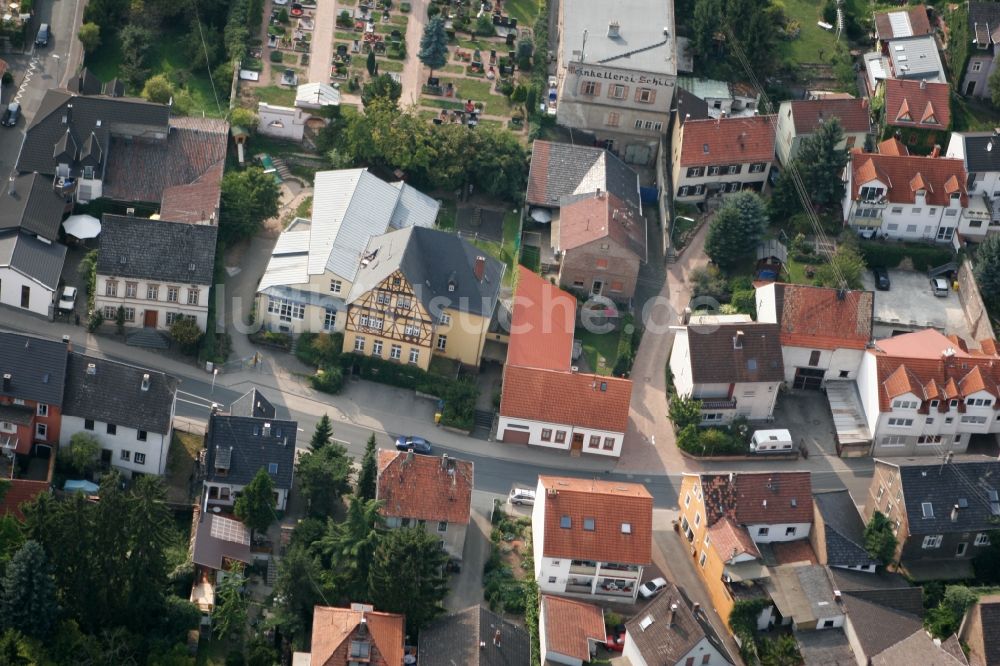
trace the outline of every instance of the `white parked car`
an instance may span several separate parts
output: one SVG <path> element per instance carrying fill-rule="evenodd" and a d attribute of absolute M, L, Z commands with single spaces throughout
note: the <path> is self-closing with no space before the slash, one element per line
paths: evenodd
<path fill-rule="evenodd" d="M 930 284 L 932 292 L 935 296 L 942 297 L 947 297 L 950 292 L 949 282 L 943 278 L 937 277 L 930 280 Z"/>
<path fill-rule="evenodd" d="M 667 582 L 663 577 L 658 577 L 646 582 L 639 587 L 639 595 L 645 599 L 651 598 L 667 586 Z"/>
<path fill-rule="evenodd" d="M 58 303 L 58 310 L 61 312 L 72 312 L 75 307 L 75 301 L 77 297 L 77 288 L 70 286 L 65 286 Z"/>
<path fill-rule="evenodd" d="M 508 500 L 511 505 L 526 505 L 530 506 L 534 504 L 535 498 L 535 490 L 514 488 L 509 495 Z"/>

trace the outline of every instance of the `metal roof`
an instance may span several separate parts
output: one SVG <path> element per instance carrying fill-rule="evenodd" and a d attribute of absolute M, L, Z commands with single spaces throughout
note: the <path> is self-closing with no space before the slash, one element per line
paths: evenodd
<path fill-rule="evenodd" d="M 677 70 L 676 35 L 672 2 L 659 2 L 651 3 L 646 0 L 617 0 L 613 2 L 595 2 L 591 0 L 565 0 L 560 4 L 563 27 L 561 32 L 564 63 L 576 62 L 670 75 L 675 75 Z M 618 23 L 618 37 L 609 37 L 609 25 Z M 585 49 L 583 45 L 585 31 L 587 32 Z"/>
<path fill-rule="evenodd" d="M 728 82 L 698 77 L 682 76 L 677 78 L 677 86 L 689 92 L 702 100 L 713 99 L 729 99 L 732 97 Z"/>
<path fill-rule="evenodd" d="M 891 41 L 889 47 L 889 56 L 894 74 L 898 78 L 922 79 L 934 82 L 947 83 L 936 42 L 934 36 L 924 36 Z"/>
<path fill-rule="evenodd" d="M 339 106 L 341 99 L 340 91 L 327 84 L 316 82 L 301 85 L 297 87 L 295 105 L 299 106 L 312 107 Z"/>
<path fill-rule="evenodd" d="M 67 247 L 59 243 L 47 242 L 33 235 L 18 231 L 12 231 L 0 237 L 0 267 L 8 267 L 52 291 L 57 289 L 65 258 Z"/>

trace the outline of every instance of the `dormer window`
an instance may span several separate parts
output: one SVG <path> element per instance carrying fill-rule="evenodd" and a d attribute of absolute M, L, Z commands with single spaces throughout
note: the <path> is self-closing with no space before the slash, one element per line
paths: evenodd
<path fill-rule="evenodd" d="M 860 199 L 867 201 L 873 201 L 882 197 L 885 191 L 882 187 L 869 186 L 860 188 Z"/>
<path fill-rule="evenodd" d="M 352 640 L 350 646 L 350 657 L 353 659 L 357 659 L 368 660 L 370 657 L 370 644 L 368 641 L 358 640 Z"/>

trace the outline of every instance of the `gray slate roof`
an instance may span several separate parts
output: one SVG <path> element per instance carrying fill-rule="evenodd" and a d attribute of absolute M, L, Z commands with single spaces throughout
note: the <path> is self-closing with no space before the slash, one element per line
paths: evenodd
<path fill-rule="evenodd" d="M 433 316 L 437 317 L 447 307 L 489 318 L 492 314 L 498 299 L 502 278 L 506 268 L 504 264 L 455 234 L 421 227 L 409 227 L 371 238 L 365 253 L 369 263 L 360 267 L 347 300 L 350 304 L 377 286 L 398 269 L 403 273 L 417 297 Z M 483 281 L 477 280 L 473 272 L 476 259 L 480 256 L 486 257 Z M 449 283 L 454 284 L 454 290 L 449 292 Z"/>
<path fill-rule="evenodd" d="M 103 220 L 97 266 L 98 274 L 127 278 L 158 280 L 186 284 L 211 285 L 213 278 L 216 243 L 218 231 L 216 226 L 193 224 L 105 214 Z"/>
<path fill-rule="evenodd" d="M 62 404 L 67 364 L 67 350 L 64 342 L 13 333 L 0 332 L 0 375 L 11 374 L 11 385 L 9 391 L 4 391 L 0 384 L 0 396 L 34 401 L 57 406 Z"/>
<path fill-rule="evenodd" d="M 881 569 L 874 573 L 862 572 L 836 568 L 831 568 L 831 573 L 834 581 L 835 587 L 843 592 L 856 591 L 864 591 L 909 588 L 913 586 L 905 577 L 897 573 L 891 573 Z"/>
<path fill-rule="evenodd" d="M 717 635 L 701 611 L 697 615 L 692 611 L 693 605 L 684 592 L 672 582 L 654 599 L 625 624 L 628 635 L 648 664 L 676 664 L 703 638 L 707 638 L 723 657 L 727 653 Z M 670 607 L 675 602 L 678 607 L 674 615 L 673 624 L 668 624 L 667 619 Z M 653 622 L 644 629 L 639 625 L 647 618 L 652 618 Z"/>
<path fill-rule="evenodd" d="M 677 122 L 683 123 L 686 120 L 700 120 L 709 118 L 708 105 L 705 101 L 686 89 L 678 85 L 676 91 Z"/>
<path fill-rule="evenodd" d="M 996 529 L 996 521 L 1000 516 L 1000 499 L 991 511 L 990 494 L 1000 492 L 1000 461 L 983 458 L 979 460 L 961 461 L 957 459 L 943 466 L 939 460 L 909 461 L 878 461 L 884 464 L 899 464 L 904 504 L 907 512 L 910 535 L 917 535 L 983 531 Z M 922 503 L 930 503 L 933 508 L 933 517 L 923 518 Z M 953 505 L 968 505 L 958 509 L 956 520 L 950 519 Z"/>
<path fill-rule="evenodd" d="M 210 418 L 208 434 L 206 438 L 207 456 L 207 480 L 235 485 L 247 485 L 261 468 L 267 470 L 270 463 L 278 463 L 277 473 L 272 475 L 275 488 L 290 490 L 292 483 L 297 423 L 292 421 L 213 414 Z M 230 465 L 226 476 L 216 476 L 215 461 L 219 451 L 225 452 L 231 450 Z M 270 436 L 265 437 L 263 425 L 270 423 Z"/>
<path fill-rule="evenodd" d="M 530 666 L 530 640 L 526 631 L 520 627 L 502 618 L 485 607 L 479 605 L 447 615 L 435 621 L 420 632 L 419 666 Z M 496 646 L 492 640 L 498 627 L 501 632 L 500 647 Z M 486 643 L 485 647 L 480 647 L 481 642 Z"/>
<path fill-rule="evenodd" d="M 54 191 L 52 178 L 34 173 L 17 175 L 13 183 L 13 194 L 11 194 L 11 182 L 5 179 L 0 185 L 0 229 L 20 228 L 49 240 L 57 240 L 63 215 L 67 206 L 66 200 Z"/>
<path fill-rule="evenodd" d="M 921 617 L 859 597 L 856 593 L 843 593 L 842 598 L 849 619 L 865 656 L 869 658 L 880 653 L 923 628 Z M 919 596 L 919 588 L 913 588 Z"/>
<path fill-rule="evenodd" d="M 8 267 L 33 280 L 52 291 L 56 291 L 63 268 L 67 247 L 59 243 L 43 242 L 36 236 L 20 231 L 9 231 L 5 233 L 0 232 L 0 267 Z"/>
<path fill-rule="evenodd" d="M 58 165 L 54 155 L 55 147 L 66 134 L 68 129 L 76 147 L 83 147 L 92 133 L 96 138 L 102 155 L 106 158 L 109 146 L 109 139 L 112 132 L 137 136 L 152 132 L 162 132 L 165 139 L 168 129 L 169 107 L 139 99 L 76 95 L 65 90 L 50 89 L 46 93 L 31 125 L 27 128 L 16 168 L 21 172 L 36 172 L 52 175 Z"/>
<path fill-rule="evenodd" d="M 968 16 L 970 36 L 975 37 L 977 24 L 988 26 L 989 33 L 1000 27 L 1000 5 L 996 2 L 970 1 L 968 4 Z"/>
<path fill-rule="evenodd" d="M 620 159 L 606 149 L 545 141 L 535 141 L 532 145 L 532 151 L 526 199 L 528 203 L 554 208 L 558 207 L 561 199 L 572 194 L 593 193 L 599 188 L 638 208 L 640 207 L 637 174 Z"/>
<path fill-rule="evenodd" d="M 161 372 L 74 352 L 69 355 L 67 370 L 65 394 L 62 411 L 66 415 L 114 424 L 154 433 L 165 434 L 170 431 L 175 395 L 180 380 Z M 143 376 L 149 374 L 148 390 L 142 390 Z M 89 364 L 94 364 L 94 374 L 87 373 Z"/>
<path fill-rule="evenodd" d="M 964 141 L 966 167 L 969 172 L 976 173 L 1000 171 L 1000 138 L 994 136 L 993 132 L 983 132 L 979 133 L 961 133 Z"/>
<path fill-rule="evenodd" d="M 230 408 L 230 416 L 236 416 L 251 417 L 267 419 L 274 419 L 276 415 L 276 411 L 274 407 L 260 392 L 257 388 L 254 388 L 233 402 Z"/>
<path fill-rule="evenodd" d="M 878 565 L 877 561 L 870 557 L 864 547 L 864 525 L 859 512 L 848 490 L 844 489 L 836 491 L 814 493 L 814 500 L 824 520 L 827 562 L 831 566 L 857 566 Z"/>
<path fill-rule="evenodd" d="M 960 658 L 954 653 L 945 649 L 944 645 L 937 646 L 927 632 L 921 629 L 895 644 L 880 654 L 871 657 L 871 666 L 900 666 L 908 664 L 920 664 L 920 666 L 961 666 L 969 664 L 964 655 Z M 949 645 L 954 650 L 954 635 L 949 638 Z M 957 652 L 961 655 L 961 647 L 958 645 Z"/>

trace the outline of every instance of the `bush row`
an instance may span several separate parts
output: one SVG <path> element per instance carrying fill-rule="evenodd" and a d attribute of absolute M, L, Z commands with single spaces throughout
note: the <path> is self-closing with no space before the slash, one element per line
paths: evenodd
<path fill-rule="evenodd" d="M 861 241 L 860 246 L 861 253 L 867 266 L 882 266 L 893 269 L 901 264 L 905 258 L 910 257 L 915 270 L 923 271 L 946 263 L 954 259 L 954 254 L 949 248 L 929 245 L 893 243 L 874 241 Z"/>
<path fill-rule="evenodd" d="M 622 319 L 622 329 L 619 339 L 616 362 L 611 374 L 620 377 L 629 377 L 642 336 L 642 331 L 635 323 L 633 316 L 629 314 Z"/>

